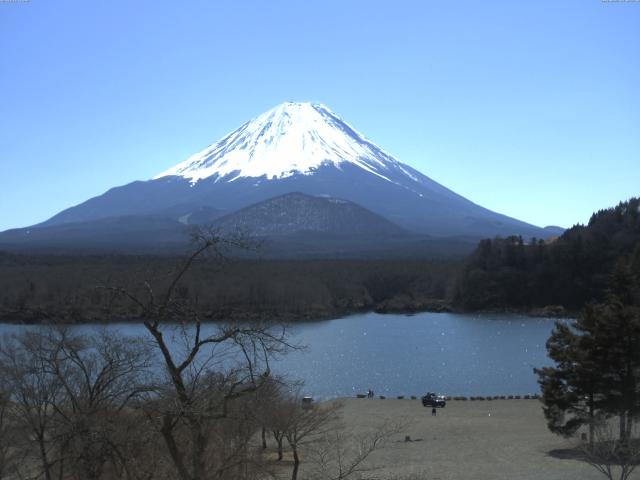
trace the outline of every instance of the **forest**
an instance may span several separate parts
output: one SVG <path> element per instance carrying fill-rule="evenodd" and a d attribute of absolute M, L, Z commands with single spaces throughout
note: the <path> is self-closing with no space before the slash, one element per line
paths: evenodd
<path fill-rule="evenodd" d="M 320 319 L 367 311 L 390 312 L 411 312 L 427 310 L 448 310 L 450 306 L 447 301 L 458 264 L 450 261 L 404 260 L 249 260 L 205 258 L 196 262 L 183 279 L 177 294 L 194 299 L 199 313 L 208 320 L 249 320 L 254 319 L 292 321 Z M 129 305 L 113 295 L 109 288 L 119 284 L 138 291 L 147 282 L 155 289 L 164 288 L 183 258 L 142 256 L 29 256 L 5 254 L 0 257 L 0 319 L 11 322 L 32 323 L 125 321 L 136 319 Z"/>
<path fill-rule="evenodd" d="M 601 210 L 593 214 L 587 225 L 577 225 L 569 229 L 560 237 L 551 241 L 533 239 L 526 241 L 520 237 L 484 239 L 467 259 L 457 280 L 453 295 L 453 303 L 459 308 L 465 310 L 528 310 L 550 306 L 560 306 L 571 312 L 576 312 L 591 301 L 600 301 L 604 298 L 611 273 L 617 264 L 628 265 L 637 270 L 640 266 L 640 199 L 633 198 L 612 208 Z"/>

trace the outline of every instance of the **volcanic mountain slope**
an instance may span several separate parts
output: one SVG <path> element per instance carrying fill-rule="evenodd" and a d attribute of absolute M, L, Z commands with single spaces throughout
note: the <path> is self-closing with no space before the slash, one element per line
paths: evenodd
<path fill-rule="evenodd" d="M 167 253 L 175 251 L 180 247 L 184 247 L 189 240 L 189 227 L 174 219 L 151 216 L 118 216 L 77 222 L 8 230 L 0 234 L 0 250 L 43 253 L 100 253 L 104 252 L 151 253 Z"/>
<path fill-rule="evenodd" d="M 285 258 L 317 258 L 426 257 L 430 258 L 457 257 L 470 253 L 475 244 L 465 239 L 449 238 L 441 239 L 410 233 L 378 215 L 351 202 L 334 198 L 314 197 L 299 193 L 290 193 L 254 204 L 205 224 L 227 234 L 238 234 L 256 240 L 261 247 L 255 252 L 235 251 L 234 255 L 254 257 Z M 187 248 L 191 230 L 198 223 L 191 223 L 192 217 L 196 220 L 210 219 L 218 212 L 205 209 L 190 215 L 180 215 L 178 219 L 165 217 L 143 216 L 125 216 L 25 229 L 15 229 L 0 234 L 0 249 L 19 251 L 51 253 L 89 253 L 112 252 L 139 253 L 182 253 Z M 183 212 L 183 208 L 177 208 L 171 212 L 174 216 Z"/>
<path fill-rule="evenodd" d="M 458 257 L 468 254 L 476 244 L 465 238 L 435 238 L 409 232 L 378 215 L 352 202 L 340 199 L 311 196 L 296 192 L 265 200 L 213 221 L 213 227 L 228 233 L 249 232 L 260 240 L 260 256 L 287 258 L 324 258 L 328 257 L 365 258 L 378 257 L 401 258 L 425 257 L 429 258 Z"/>
<path fill-rule="evenodd" d="M 320 233 L 341 236 L 368 236 L 380 238 L 380 236 L 407 235 L 408 232 L 380 216 L 349 201 L 332 198 L 314 197 L 297 192 L 294 192 L 266 200 L 250 206 L 214 221 L 213 225 L 225 231 L 246 231 L 258 236 L 280 236 L 301 233 Z"/>
<path fill-rule="evenodd" d="M 81 204 L 63 211 L 37 227 L 45 227 L 93 221 L 113 217 L 142 217 L 169 218 L 185 223 L 199 223 L 205 217 L 210 220 L 265 200 L 292 192 L 343 199 L 358 204 L 407 230 L 433 236 L 464 236 L 474 238 L 501 235 L 521 234 L 526 237 L 547 237 L 551 233 L 540 228 L 491 211 L 477 205 L 437 183 L 406 164 L 400 162 L 372 143 L 323 105 L 306 103 L 284 103 L 246 123 L 216 143 L 151 179 L 114 188 Z"/>

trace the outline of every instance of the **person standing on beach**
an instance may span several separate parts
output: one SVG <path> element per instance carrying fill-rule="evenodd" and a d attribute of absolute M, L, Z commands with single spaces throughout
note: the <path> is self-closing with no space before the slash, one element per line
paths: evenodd
<path fill-rule="evenodd" d="M 437 414 L 436 408 L 434 406 L 432 409 L 432 416 L 436 416 Z"/>

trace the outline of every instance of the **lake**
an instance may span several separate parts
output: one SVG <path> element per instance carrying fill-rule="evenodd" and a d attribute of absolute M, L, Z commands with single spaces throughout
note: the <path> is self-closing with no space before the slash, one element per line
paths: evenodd
<path fill-rule="evenodd" d="M 319 398 L 326 398 L 364 393 L 371 387 L 377 396 L 420 395 L 427 391 L 436 391 L 451 395 L 524 395 L 538 392 L 538 386 L 532 368 L 550 364 L 545 348 L 545 343 L 553 327 L 553 320 L 509 314 L 473 314 L 427 313 L 404 315 L 368 313 L 332 320 L 295 324 L 290 329 L 292 342 L 308 346 L 305 350 L 292 352 L 275 363 L 273 371 L 304 381 L 303 393 Z M 148 335 L 140 324 L 114 324 L 109 326 L 131 335 Z M 0 324 L 0 334 L 25 328 L 39 328 L 5 324 Z"/>

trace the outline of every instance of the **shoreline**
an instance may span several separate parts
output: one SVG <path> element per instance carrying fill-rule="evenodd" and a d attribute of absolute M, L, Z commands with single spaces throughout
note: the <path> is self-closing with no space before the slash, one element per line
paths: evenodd
<path fill-rule="evenodd" d="M 465 395 L 445 396 L 446 402 L 486 401 L 515 400 L 540 400 L 540 395 L 537 393 L 533 394 L 522 394 L 500 395 L 481 395 L 479 396 Z M 346 399 L 346 398 L 363 400 L 405 400 L 412 401 L 421 400 L 421 398 L 416 395 L 393 395 L 389 396 L 383 395 L 379 395 L 369 398 L 364 393 L 348 397 L 336 397 L 336 399 Z"/>
<path fill-rule="evenodd" d="M 567 319 L 571 320 L 578 318 L 578 313 L 549 307 L 528 309 L 489 309 L 472 311 L 456 309 L 449 303 L 442 301 L 438 301 L 433 308 L 391 308 L 386 303 L 384 307 L 376 305 L 371 308 L 355 309 L 350 309 L 300 316 L 289 313 L 275 314 L 271 312 L 261 315 L 255 312 L 247 312 L 232 314 L 228 316 L 222 314 L 203 316 L 202 323 L 229 322 L 245 322 L 258 321 L 289 324 L 323 322 L 329 320 L 335 320 L 356 315 L 372 313 L 383 315 L 415 315 L 423 313 L 445 313 L 475 315 L 519 315 L 525 317 L 554 320 Z M 136 323 L 142 319 L 127 317 L 113 317 L 95 316 L 80 319 L 72 315 L 66 314 L 59 315 L 46 313 L 40 310 L 31 310 L 18 312 L 0 312 L 0 323 L 20 325 L 85 325 L 94 324 L 105 325 L 117 323 Z"/>

